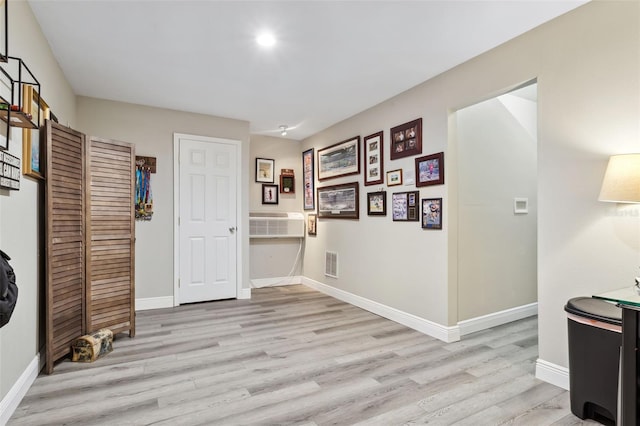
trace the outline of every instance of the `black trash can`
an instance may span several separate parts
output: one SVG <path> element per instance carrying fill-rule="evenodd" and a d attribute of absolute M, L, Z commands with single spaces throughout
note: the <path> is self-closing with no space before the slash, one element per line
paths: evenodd
<path fill-rule="evenodd" d="M 616 424 L 617 418 L 620 349 L 622 342 L 622 309 L 604 300 L 587 297 L 577 297 L 569 300 L 565 307 L 568 317 L 569 374 L 570 378 L 570 400 L 572 413 L 582 419 L 589 418 L 605 424 Z"/>

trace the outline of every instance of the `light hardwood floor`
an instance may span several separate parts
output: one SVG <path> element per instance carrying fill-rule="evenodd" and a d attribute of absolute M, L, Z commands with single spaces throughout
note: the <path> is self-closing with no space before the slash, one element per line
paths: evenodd
<path fill-rule="evenodd" d="M 178 308 L 138 312 L 136 338 L 119 335 L 112 353 L 91 364 L 61 362 L 51 376 L 40 375 L 10 420 L 9 425 L 331 425 L 502 425 L 572 425 L 587 424 L 570 413 L 568 392 L 534 378 L 534 364 L 537 357 L 537 318 L 530 318 L 467 336 L 450 345 L 305 287 L 300 285 L 253 290 L 252 300 L 232 300 L 182 306 Z"/>

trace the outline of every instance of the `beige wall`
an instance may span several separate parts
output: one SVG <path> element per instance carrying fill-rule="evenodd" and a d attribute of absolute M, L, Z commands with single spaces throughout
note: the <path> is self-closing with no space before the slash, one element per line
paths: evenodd
<path fill-rule="evenodd" d="M 389 128 L 418 117 L 423 117 L 423 154 L 445 151 L 446 185 L 420 189 L 421 197 L 443 197 L 446 217 L 443 231 L 422 231 L 417 223 L 393 223 L 390 218 L 372 218 L 362 214 L 359 222 L 332 220 L 320 221 L 317 239 L 307 239 L 304 275 L 313 279 L 443 325 L 454 325 L 458 322 L 457 243 L 457 176 L 453 111 L 497 95 L 537 77 L 539 90 L 538 143 L 538 282 L 540 358 L 556 365 L 567 366 L 566 318 L 562 308 L 568 298 L 600 292 L 630 283 L 637 271 L 640 249 L 640 224 L 637 218 L 615 206 L 598 202 L 597 198 L 608 155 L 639 150 L 640 6 L 639 2 L 592 2 L 439 76 L 303 141 L 302 149 L 321 148 L 356 134 L 365 135 L 384 129 L 385 147 L 388 153 Z M 323 256 L 325 249 L 339 252 L 343 272 L 338 280 L 327 280 L 322 273 Z M 385 170 L 413 168 L 413 158 L 390 161 L 386 159 Z M 362 181 L 362 177 L 331 180 L 335 183 Z M 364 202 L 368 188 L 361 187 L 360 203 Z M 400 191 L 397 186 L 387 192 Z"/>
<path fill-rule="evenodd" d="M 443 197 L 445 213 L 444 231 L 422 231 L 417 223 L 393 223 L 390 217 L 367 217 L 364 209 L 366 193 L 381 188 L 360 186 L 361 217 L 360 221 L 322 220 L 318 225 L 318 237 L 306 240 L 303 275 L 442 325 L 455 325 L 458 320 L 457 239 L 456 131 L 452 111 L 492 97 L 535 77 L 539 83 L 538 166 L 538 278 L 540 358 L 563 367 L 567 365 L 566 319 L 562 307 L 569 297 L 596 293 L 631 283 L 640 259 L 640 224 L 637 206 L 622 207 L 597 202 L 599 187 L 609 154 L 640 151 L 638 119 L 640 112 L 640 6 L 639 2 L 594 1 L 433 79 L 303 141 L 299 147 L 278 154 L 276 168 L 283 168 L 287 157 L 295 164 L 302 151 L 311 147 L 322 148 L 357 134 L 364 136 L 383 129 L 388 153 L 389 128 L 422 116 L 424 154 L 445 151 L 446 185 L 420 189 L 421 197 Z M 144 298 L 172 296 L 172 185 L 172 132 L 189 133 L 243 141 L 244 211 L 255 207 L 254 158 L 249 153 L 249 125 L 245 122 L 86 98 L 75 99 L 25 2 L 11 2 L 10 53 L 24 58 L 43 84 L 43 96 L 62 122 L 94 135 L 134 142 L 138 153 L 158 157 L 159 174 L 154 175 L 156 214 L 152 222 L 137 226 L 137 296 Z M 23 177 L 20 192 L 0 192 L 0 247 L 13 255 L 21 292 L 14 320 L 0 331 L 0 394 L 4 398 L 37 353 L 37 182 Z M 326 249 L 340 253 L 340 279 L 327 280 L 322 273 Z M 387 156 L 385 170 L 413 168 L 413 158 L 390 161 Z M 249 278 L 249 240 L 243 241 L 245 281 Z M 330 180 L 328 184 L 363 180 L 361 176 Z M 14 137 L 10 151 L 20 155 L 20 143 Z M 410 190 L 414 187 L 392 187 L 387 192 Z M 303 205 L 298 198 L 290 208 Z"/>
<path fill-rule="evenodd" d="M 251 135 L 251 140 L 250 159 L 252 166 L 250 180 L 250 211 L 253 212 L 302 212 L 302 179 L 300 142 L 295 140 L 259 135 Z M 279 185 L 280 169 L 293 169 L 295 174 L 295 194 L 279 194 L 279 201 L 278 205 L 263 205 L 261 201 L 261 192 L 262 184 L 255 181 L 255 158 L 266 158 L 275 160 L 275 170 L 274 183 Z"/>
<path fill-rule="evenodd" d="M 300 142 L 295 140 L 259 135 L 252 135 L 250 155 L 251 166 L 250 189 L 250 212 L 302 212 L 302 164 Z M 250 279 L 281 278 L 290 275 L 297 276 L 301 274 L 302 266 L 301 257 L 296 261 L 301 248 L 299 239 L 252 239 L 250 243 L 250 254 L 251 258 L 250 273 Z M 275 170 L 274 183 L 279 185 L 279 178 L 281 169 L 293 169 L 295 174 L 295 194 L 279 194 L 279 205 L 262 205 L 262 184 L 255 182 L 255 158 L 266 158 L 275 160 Z"/>
<path fill-rule="evenodd" d="M 38 337 L 39 333 L 38 310 L 39 298 L 38 237 L 41 230 L 38 226 L 38 187 L 44 183 L 23 176 L 21 180 L 21 189 L 17 191 L 0 190 L 0 248 L 8 253 L 12 258 L 11 263 L 16 272 L 19 289 L 19 298 L 14 314 L 9 324 L 0 329 L 0 398 L 4 399 L 31 362 L 33 362 L 39 351 Z M 9 5 L 10 14 L 9 37 L 9 52 L 11 56 L 21 57 L 42 85 L 42 96 L 62 122 L 75 123 L 75 97 L 51 52 L 27 3 L 23 1 L 12 1 Z M 22 158 L 22 133 L 20 129 L 12 129 L 9 151 L 14 155 Z M 0 412 L 0 424 L 4 420 Z"/>
<path fill-rule="evenodd" d="M 152 176 L 152 186 L 154 206 L 154 214 L 151 221 L 136 221 L 136 299 L 147 299 L 161 297 L 172 297 L 174 292 L 173 247 L 174 212 L 173 197 L 174 176 L 173 171 L 173 147 L 174 133 L 180 133 L 237 140 L 242 141 L 242 180 L 240 187 L 244 189 L 248 188 L 249 168 L 249 122 L 110 101 L 84 97 L 78 97 L 78 130 L 90 135 L 134 143 L 137 155 L 157 157 L 157 173 Z M 248 266 L 248 238 L 244 238 L 242 242 L 244 262 L 242 266 L 243 288 L 248 288 L 249 271 Z M 241 195 L 244 213 L 248 208 L 248 191 L 244 190 Z M 243 229 L 248 229 L 248 221 L 242 224 Z"/>

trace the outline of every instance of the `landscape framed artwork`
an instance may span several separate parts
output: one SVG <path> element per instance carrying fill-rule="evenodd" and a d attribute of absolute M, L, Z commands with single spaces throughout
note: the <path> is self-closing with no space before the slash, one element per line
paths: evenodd
<path fill-rule="evenodd" d="M 318 180 L 325 180 L 345 176 L 352 175 L 360 173 L 360 135 L 319 150 L 318 151 Z"/>
<path fill-rule="evenodd" d="M 267 184 L 262 184 L 262 204 L 270 204 L 277 205 L 279 201 L 278 198 L 278 185 L 274 184 L 275 185 Z"/>
<path fill-rule="evenodd" d="M 393 221 L 419 221 L 418 212 L 419 191 L 410 191 L 408 192 L 392 193 L 392 215 Z"/>
<path fill-rule="evenodd" d="M 422 229 L 442 229 L 442 198 L 429 198 L 422 200 Z"/>
<path fill-rule="evenodd" d="M 390 143 L 390 156 L 391 160 L 399 159 L 404 157 L 418 155 L 422 153 L 422 118 L 418 118 L 418 119 L 408 122 L 390 129 L 391 142 Z"/>
<path fill-rule="evenodd" d="M 371 216 L 386 216 L 386 200 L 387 198 L 386 191 L 380 191 L 378 192 L 373 192 L 367 193 L 367 214 Z"/>
<path fill-rule="evenodd" d="M 379 184 L 383 184 L 384 182 L 383 132 L 381 131 L 368 136 L 363 137 L 364 154 L 363 156 L 364 168 L 364 186 Z"/>
<path fill-rule="evenodd" d="M 359 186 L 357 181 L 351 183 L 322 187 L 317 190 L 318 194 L 317 198 L 318 202 L 318 218 L 336 218 L 359 219 Z"/>
<path fill-rule="evenodd" d="M 417 158 L 415 160 L 416 186 L 418 187 L 434 185 L 444 184 L 444 152 L 434 154 Z"/>
<path fill-rule="evenodd" d="M 314 171 L 314 149 L 312 148 L 302 153 L 303 173 L 303 184 L 304 188 L 303 201 L 303 210 L 315 210 L 315 197 L 314 178 L 315 180 Z"/>
<path fill-rule="evenodd" d="M 403 180 L 402 169 L 398 169 L 396 170 L 388 171 L 387 174 L 387 186 L 393 186 L 402 185 Z"/>
<path fill-rule="evenodd" d="M 261 158 L 256 158 L 255 171 L 255 182 L 270 183 L 274 183 L 274 178 L 275 160 L 271 159 Z"/>

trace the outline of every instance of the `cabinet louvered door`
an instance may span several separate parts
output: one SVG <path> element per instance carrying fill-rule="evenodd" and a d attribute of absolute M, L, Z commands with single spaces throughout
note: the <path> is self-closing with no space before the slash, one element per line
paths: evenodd
<path fill-rule="evenodd" d="M 84 334 L 84 317 L 85 242 L 84 227 L 85 216 L 83 167 L 85 142 L 83 134 L 47 120 L 45 126 L 47 158 L 46 179 L 46 201 L 47 209 L 46 232 L 47 249 L 46 298 L 46 352 L 45 369 L 48 374 L 52 373 L 55 361 L 70 353 L 71 341 Z"/>
<path fill-rule="evenodd" d="M 132 338 L 135 334 L 134 259 L 135 224 L 134 207 L 135 179 L 135 156 L 133 144 L 90 137 L 87 146 L 86 165 L 87 235 L 86 310 L 87 332 L 93 332 L 101 328 L 109 328 L 115 333 L 127 331 Z"/>

